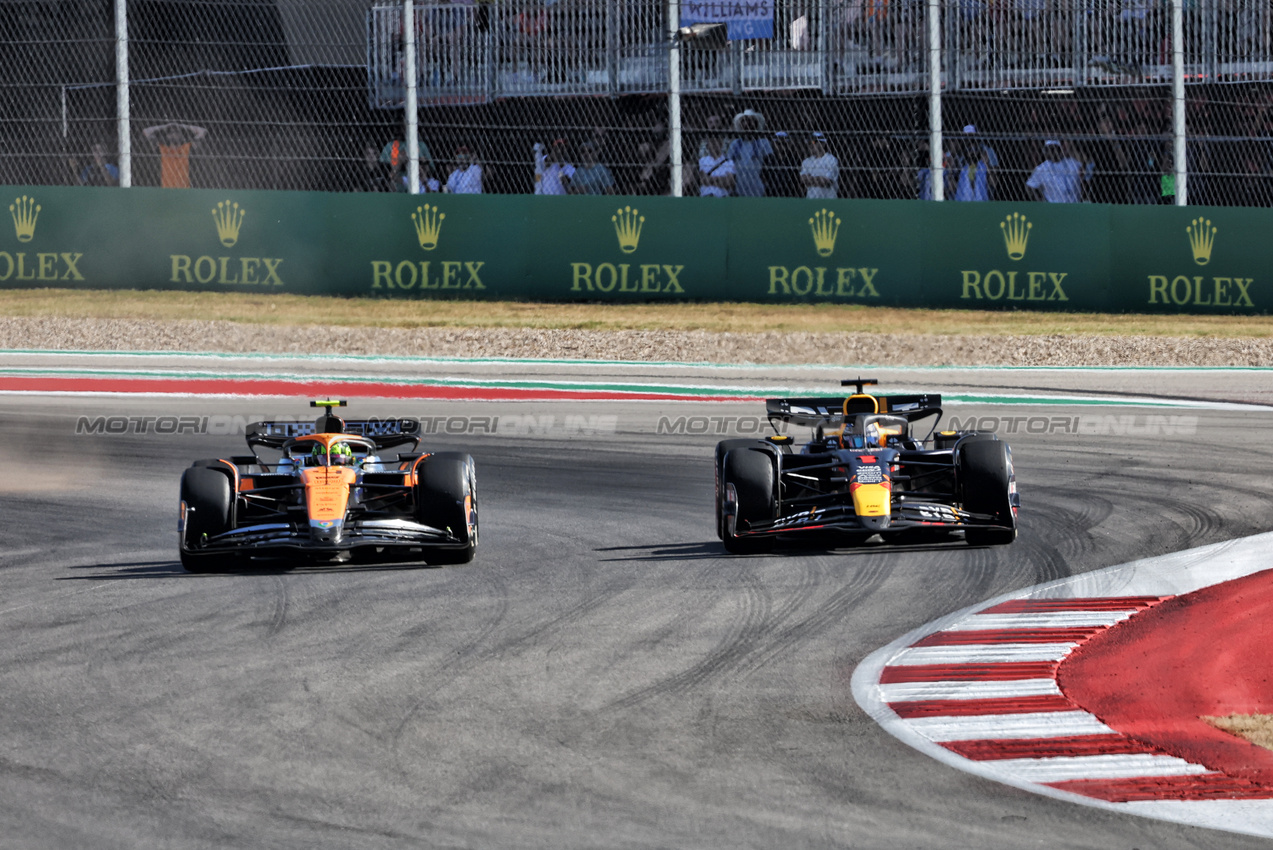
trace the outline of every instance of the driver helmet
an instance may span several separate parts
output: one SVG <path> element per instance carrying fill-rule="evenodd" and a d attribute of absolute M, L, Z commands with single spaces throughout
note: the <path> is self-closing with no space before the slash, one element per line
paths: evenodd
<path fill-rule="evenodd" d="M 312 449 L 311 456 L 312 465 L 318 466 L 327 464 L 326 457 L 326 451 L 323 445 L 319 444 L 315 444 L 314 448 Z"/>
<path fill-rule="evenodd" d="M 890 444 L 890 440 L 900 439 L 903 435 L 903 429 L 897 426 L 872 421 L 865 427 L 867 447 L 886 447 Z"/>
<path fill-rule="evenodd" d="M 355 461 L 354 455 L 352 449 L 348 443 L 337 443 L 331 446 L 330 452 L 331 462 L 334 465 L 353 465 Z"/>

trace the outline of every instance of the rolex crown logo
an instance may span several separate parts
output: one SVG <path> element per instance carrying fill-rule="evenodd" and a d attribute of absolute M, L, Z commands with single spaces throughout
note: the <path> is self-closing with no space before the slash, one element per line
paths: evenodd
<path fill-rule="evenodd" d="M 442 223 L 445 218 L 445 213 L 441 213 L 436 206 L 425 204 L 417 209 L 411 216 L 420 246 L 423 250 L 430 251 L 434 250 L 438 245 Z"/>
<path fill-rule="evenodd" d="M 14 224 L 16 237 L 19 242 L 28 242 L 32 240 L 41 207 L 36 203 L 34 198 L 23 196 L 16 199 L 9 207 Z"/>
<path fill-rule="evenodd" d="M 1217 230 L 1208 219 L 1197 218 L 1193 220 L 1190 226 L 1186 228 L 1188 234 L 1194 260 L 1197 265 L 1202 266 L 1209 263 Z"/>
<path fill-rule="evenodd" d="M 231 247 L 236 244 L 245 213 L 238 204 L 228 201 L 218 202 L 212 213 L 220 242 L 227 247 Z"/>
<path fill-rule="evenodd" d="M 1026 253 L 1029 234 L 1033 226 L 1023 215 L 1015 212 L 999 224 L 1003 234 L 1008 255 L 1011 260 L 1017 261 L 1022 259 Z"/>
<path fill-rule="evenodd" d="M 818 256 L 829 257 L 834 251 L 841 220 L 826 209 L 822 210 L 809 220 Z"/>
<path fill-rule="evenodd" d="M 623 253 L 630 254 L 634 252 L 638 246 L 645 217 L 640 215 L 638 210 L 631 207 L 626 207 L 616 211 L 612 219 L 620 248 Z"/>

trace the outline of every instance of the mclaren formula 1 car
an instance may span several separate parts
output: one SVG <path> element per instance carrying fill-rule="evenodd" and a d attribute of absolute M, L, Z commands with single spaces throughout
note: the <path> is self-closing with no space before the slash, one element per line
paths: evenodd
<path fill-rule="evenodd" d="M 478 543 L 478 506 L 474 462 L 468 454 L 417 452 L 421 423 L 412 419 L 345 421 L 331 412 L 346 401 L 312 401 L 326 411 L 314 422 L 258 422 L 248 426 L 246 438 L 252 454 L 197 461 L 183 473 L 180 488 L 180 559 L 189 572 L 234 570 L 256 559 L 340 562 L 413 561 L 444 565 L 471 562 Z M 410 448 L 389 460 L 383 452 L 396 447 Z M 261 448 L 271 450 L 270 461 L 257 454 Z"/>
<path fill-rule="evenodd" d="M 844 398 L 767 399 L 767 413 L 776 433 L 764 439 L 732 439 L 719 443 L 716 450 L 716 513 L 719 537 L 732 554 L 769 551 L 781 535 L 822 536 L 847 542 L 879 535 L 887 542 L 914 542 L 961 533 L 972 546 L 1009 544 L 1015 539 L 1019 503 L 1010 447 L 991 433 L 936 430 L 942 414 L 940 395 L 876 396 L 864 391 L 877 381 L 858 379 L 841 383 L 857 390 Z M 792 438 L 780 432 L 779 423 L 812 428 L 812 439 L 797 451 Z M 930 420 L 926 434 L 916 436 L 916 427 Z"/>

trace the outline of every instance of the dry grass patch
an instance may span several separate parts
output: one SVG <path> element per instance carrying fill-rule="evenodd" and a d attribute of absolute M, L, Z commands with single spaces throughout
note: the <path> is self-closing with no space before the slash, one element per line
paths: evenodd
<path fill-rule="evenodd" d="M 1224 717 L 1201 717 L 1204 721 L 1224 731 L 1267 749 L 1273 750 L 1273 715 L 1265 714 L 1239 715 L 1235 714 Z"/>
<path fill-rule="evenodd" d="M 211 293 L 123 290 L 69 290 L 37 289 L 0 291 L 0 316 L 147 320 L 202 319 L 261 325 L 331 326 L 395 328 L 517 328 L 599 330 L 667 330 L 748 333 L 775 332 L 979 335 L 1154 336 L 1200 338 L 1273 338 L 1273 316 L 1181 316 L 903 309 L 841 305 L 709 303 L 601 304 L 378 299 L 239 293 Z"/>

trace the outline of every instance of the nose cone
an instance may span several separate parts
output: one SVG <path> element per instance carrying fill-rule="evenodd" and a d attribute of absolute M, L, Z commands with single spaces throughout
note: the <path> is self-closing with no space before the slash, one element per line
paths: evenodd
<path fill-rule="evenodd" d="M 891 511 L 891 491 L 888 485 L 882 483 L 868 484 L 855 484 L 851 485 L 851 490 L 855 511 L 859 518 L 865 518 L 888 517 Z"/>
<path fill-rule="evenodd" d="M 353 470 L 342 467 L 318 467 L 302 471 L 302 477 L 305 483 L 308 516 L 311 539 L 318 543 L 335 544 L 342 540 L 343 526 L 351 488 L 357 477 Z"/>
<path fill-rule="evenodd" d="M 864 528 L 873 531 L 879 531 L 887 529 L 890 525 L 891 517 L 887 514 L 879 516 L 859 516 L 859 520 Z"/>
<path fill-rule="evenodd" d="M 343 520 L 310 520 L 310 530 L 311 538 L 314 542 L 326 544 L 336 544 L 341 541 L 343 530 Z"/>

